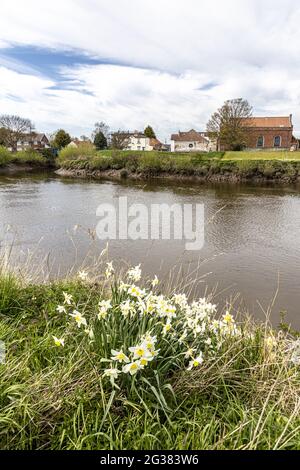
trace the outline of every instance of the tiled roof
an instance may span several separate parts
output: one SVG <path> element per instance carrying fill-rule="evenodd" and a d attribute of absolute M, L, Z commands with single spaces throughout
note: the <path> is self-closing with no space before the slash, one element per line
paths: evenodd
<path fill-rule="evenodd" d="M 172 134 L 171 136 L 171 140 L 179 142 L 186 142 L 195 141 L 202 142 L 206 142 L 207 140 L 203 135 L 203 133 L 199 133 L 193 129 L 187 132 L 180 132 L 179 130 L 178 134 Z"/>
<path fill-rule="evenodd" d="M 244 124 L 244 125 L 248 127 L 263 128 L 290 128 L 292 127 L 292 123 L 291 116 L 287 116 L 289 117 L 255 117 L 247 119 L 245 119 Z"/>

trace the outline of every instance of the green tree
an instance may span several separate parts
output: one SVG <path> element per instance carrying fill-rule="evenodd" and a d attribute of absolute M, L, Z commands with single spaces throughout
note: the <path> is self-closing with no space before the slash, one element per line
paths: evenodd
<path fill-rule="evenodd" d="M 146 137 L 155 139 L 156 137 L 156 135 L 153 129 L 150 125 L 149 125 L 145 128 L 144 133 Z"/>
<path fill-rule="evenodd" d="M 107 139 L 103 132 L 102 131 L 98 131 L 100 132 L 96 133 L 94 140 L 94 144 L 97 150 L 102 150 L 106 148 L 107 148 Z"/>
<path fill-rule="evenodd" d="M 252 108 L 247 100 L 240 98 L 226 101 L 222 107 L 213 114 L 207 125 L 207 131 L 210 137 L 218 141 L 219 150 L 241 150 L 247 146 L 247 134 L 248 136 L 247 127 L 251 127 Z M 246 122 L 248 126 L 244 126 Z"/>
<path fill-rule="evenodd" d="M 65 130 L 61 129 L 56 132 L 53 143 L 53 146 L 59 149 L 61 149 L 65 147 L 71 142 L 71 138 L 70 136 Z"/>

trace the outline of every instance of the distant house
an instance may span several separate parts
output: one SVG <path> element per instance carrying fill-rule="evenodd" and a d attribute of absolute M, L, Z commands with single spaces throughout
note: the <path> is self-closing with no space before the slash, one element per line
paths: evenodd
<path fill-rule="evenodd" d="M 68 147 L 78 148 L 80 146 L 84 145 L 91 144 L 91 141 L 89 140 L 81 140 L 76 138 L 72 140 L 67 146 Z"/>
<path fill-rule="evenodd" d="M 210 139 L 205 132 L 198 132 L 193 129 L 187 132 L 183 132 L 179 131 L 178 134 L 173 134 L 171 137 L 171 152 L 205 152 L 216 151 L 217 146 L 215 142 Z"/>
<path fill-rule="evenodd" d="M 285 117 L 256 117 L 245 119 L 244 126 L 247 131 L 247 150 L 297 150 L 299 146 L 298 140 L 293 135 L 293 130 L 292 115 Z"/>
<path fill-rule="evenodd" d="M 111 142 L 116 144 L 124 150 L 141 151 L 153 151 L 151 150 L 165 151 L 165 146 L 157 139 L 150 138 L 146 136 L 143 132 L 136 131 L 132 132 L 128 131 L 119 131 L 111 134 Z"/>
<path fill-rule="evenodd" d="M 17 142 L 17 145 L 15 149 L 9 148 L 9 150 L 14 151 L 20 151 L 30 149 L 38 151 L 52 147 L 50 145 L 50 144 L 49 140 L 45 134 L 41 133 L 32 133 L 28 134 L 24 134 L 21 139 Z"/>

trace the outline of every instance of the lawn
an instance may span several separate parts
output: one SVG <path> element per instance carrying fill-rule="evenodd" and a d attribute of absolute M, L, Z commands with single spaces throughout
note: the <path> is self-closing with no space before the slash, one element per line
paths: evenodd
<path fill-rule="evenodd" d="M 267 160 L 290 161 L 300 161 L 300 152 L 276 151 L 268 151 L 270 152 L 264 151 L 255 151 L 251 152 L 247 151 L 243 151 L 241 152 L 226 152 L 222 159 L 223 160 L 229 160 L 233 161 L 238 160 L 252 160 L 250 161 L 257 160 L 255 161 L 262 160 Z"/>

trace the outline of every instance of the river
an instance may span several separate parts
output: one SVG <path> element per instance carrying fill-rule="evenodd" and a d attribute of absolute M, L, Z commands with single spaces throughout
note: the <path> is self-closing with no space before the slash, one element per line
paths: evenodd
<path fill-rule="evenodd" d="M 156 274 L 162 279 L 177 276 L 187 284 L 194 279 L 194 293 L 200 296 L 213 290 L 215 301 L 224 307 L 227 299 L 233 301 L 236 309 L 246 309 L 255 316 L 263 318 L 268 307 L 274 299 L 271 315 L 272 324 L 278 324 L 281 311 L 288 311 L 287 319 L 296 328 L 300 328 L 299 300 L 300 246 L 300 187 L 292 186 L 241 184 L 199 184 L 164 181 L 128 181 L 122 182 L 79 180 L 62 178 L 50 173 L 44 173 L 27 176 L 0 176 L 0 242 L 2 251 L 13 244 L 12 259 L 32 253 L 32 264 L 40 264 L 42 258 L 48 255 L 46 265 L 52 276 L 65 274 L 73 265 L 80 266 L 84 259 L 86 263 L 105 248 L 107 242 L 92 238 L 99 219 L 95 216 L 97 208 L 102 202 L 117 204 L 119 196 L 127 196 L 129 203 L 141 203 L 149 207 L 151 203 L 197 203 L 205 205 L 205 246 L 200 252 L 185 251 L 185 241 L 111 241 L 109 245 L 109 258 L 118 261 L 124 260 L 133 265 L 141 262 L 146 275 Z"/>

